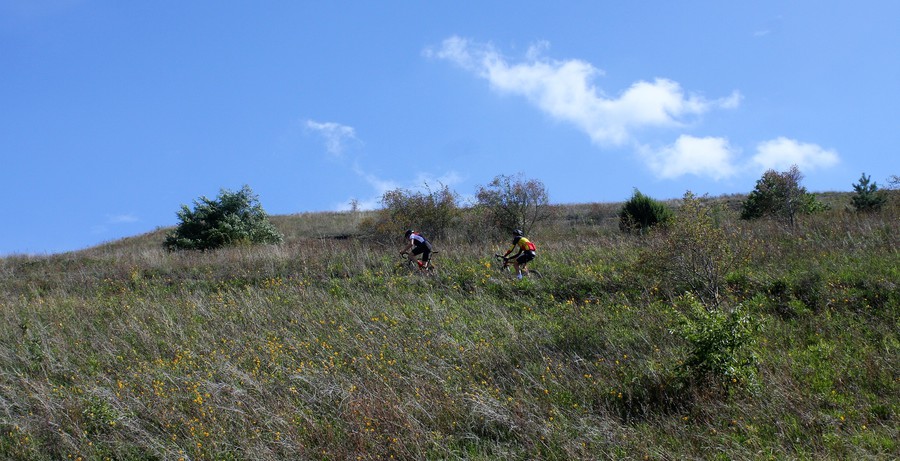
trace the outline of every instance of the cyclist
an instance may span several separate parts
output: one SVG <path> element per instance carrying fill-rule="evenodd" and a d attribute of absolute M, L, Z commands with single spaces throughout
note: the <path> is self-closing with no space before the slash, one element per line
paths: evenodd
<path fill-rule="evenodd" d="M 415 261 L 421 269 L 428 269 L 430 258 L 432 251 L 431 243 L 426 238 L 410 229 L 405 232 L 405 240 L 408 242 L 405 248 L 402 249 L 400 253 L 402 255 L 406 254 L 410 261 Z M 422 256 L 421 261 L 417 260 L 416 257 L 421 254 Z"/>
<path fill-rule="evenodd" d="M 527 264 L 536 257 L 536 247 L 531 241 L 524 237 L 523 231 L 517 229 L 513 233 L 513 237 L 512 246 L 503 256 L 505 260 L 512 259 L 514 267 L 516 271 L 518 279 L 522 279 L 524 275 L 528 274 Z M 518 252 L 514 255 L 508 258 L 506 257 L 518 247 Z"/>

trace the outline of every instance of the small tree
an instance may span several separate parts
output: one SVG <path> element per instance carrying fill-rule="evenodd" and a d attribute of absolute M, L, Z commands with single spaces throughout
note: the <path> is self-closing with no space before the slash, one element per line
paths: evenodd
<path fill-rule="evenodd" d="M 641 193 L 639 190 L 635 189 L 632 196 L 622 207 L 618 214 L 619 218 L 619 227 L 622 231 L 629 232 L 636 231 L 642 233 L 651 227 L 657 225 L 663 225 L 670 221 L 673 215 L 672 211 L 664 204 L 649 197 Z"/>
<path fill-rule="evenodd" d="M 793 165 L 788 171 L 779 173 L 771 169 L 766 171 L 757 182 L 756 187 L 742 204 L 741 219 L 754 219 L 766 216 L 774 216 L 787 220 L 793 228 L 797 215 L 801 213 L 810 213 L 827 208 L 799 184 L 803 177 L 797 166 Z"/>
<path fill-rule="evenodd" d="M 883 192 L 879 190 L 876 183 L 870 183 L 870 177 L 862 173 L 859 183 L 852 185 L 855 192 L 855 194 L 850 201 L 857 212 L 872 212 L 880 210 L 887 200 Z"/>
<path fill-rule="evenodd" d="M 169 250 L 207 250 L 229 245 L 262 243 L 267 244 L 280 243 L 284 238 L 270 222 L 257 197 L 246 184 L 239 192 L 222 189 L 215 201 L 202 196 L 194 202 L 194 210 L 183 204 L 177 215 L 180 222 L 174 231 L 167 235 L 164 244 Z"/>
<path fill-rule="evenodd" d="M 485 210 L 486 217 L 494 228 L 504 232 L 509 232 L 515 229 L 519 229 L 528 234 L 537 223 L 550 217 L 549 202 L 548 194 L 544 185 L 541 181 L 533 179 L 525 179 L 521 173 L 514 176 L 498 175 L 486 186 L 479 187 L 476 195 L 477 205 Z"/>

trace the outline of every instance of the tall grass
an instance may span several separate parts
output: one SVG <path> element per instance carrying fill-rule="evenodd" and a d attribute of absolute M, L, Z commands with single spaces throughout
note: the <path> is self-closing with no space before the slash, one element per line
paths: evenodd
<path fill-rule="evenodd" d="M 353 214 L 302 215 L 273 219 L 287 239 L 282 246 L 233 248 L 203 253 L 169 253 L 160 249 L 163 231 L 70 254 L 41 257 L 16 256 L 0 260 L 0 455 L 12 459 L 759 459 L 896 459 L 900 382 L 898 214 L 858 215 L 839 211 L 808 218 L 793 230 L 768 222 L 742 222 L 725 212 L 720 223 L 749 255 L 725 277 L 722 305 L 744 308 L 758 325 L 748 351 L 756 356 L 756 383 L 709 382 L 684 371 L 692 346 L 678 331 L 680 293 L 646 264 L 649 250 L 667 242 L 663 231 L 639 237 L 620 234 L 600 206 L 574 206 L 533 236 L 541 253 L 533 263 L 546 277 L 518 282 L 493 269 L 490 256 L 509 242 L 476 242 L 452 236 L 438 243 L 437 276 L 418 276 L 398 266 L 397 249 L 353 238 Z"/>

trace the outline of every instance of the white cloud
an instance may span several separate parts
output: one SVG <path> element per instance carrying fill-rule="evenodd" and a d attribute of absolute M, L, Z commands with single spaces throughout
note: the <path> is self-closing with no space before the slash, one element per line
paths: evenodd
<path fill-rule="evenodd" d="M 125 213 L 127 214 L 106 215 L 104 223 L 91 226 L 90 234 L 98 235 L 105 234 L 110 231 L 110 226 L 125 225 L 135 223 L 141 221 L 138 217 L 130 213 Z"/>
<path fill-rule="evenodd" d="M 598 145 L 617 146 L 633 145 L 650 169 L 659 177 L 669 179 L 692 175 L 721 180 L 756 168 L 785 170 L 795 164 L 806 170 L 834 166 L 839 160 L 837 153 L 813 144 L 803 143 L 783 137 L 760 143 L 754 156 L 749 160 L 739 160 L 740 149 L 733 147 L 725 137 L 699 137 L 683 134 L 671 145 L 658 149 L 643 146 L 637 135 L 644 130 L 652 128 L 684 128 L 700 116 L 714 109 L 736 109 L 742 101 L 742 95 L 736 91 L 726 97 L 710 100 L 696 94 L 686 93 L 678 82 L 663 78 L 636 81 L 618 95 L 610 96 L 593 83 L 604 71 L 581 59 L 555 60 L 543 57 L 549 45 L 543 41 L 527 50 L 523 61 L 515 62 L 503 56 L 490 43 L 478 43 L 455 36 L 445 39 L 439 48 L 425 50 L 425 56 L 449 61 L 489 82 L 490 86 L 499 92 L 522 96 L 548 115 L 574 125 L 585 133 Z M 767 35 L 772 28 L 767 28 L 758 35 Z"/>
<path fill-rule="evenodd" d="M 801 170 L 809 170 L 833 166 L 839 162 L 839 157 L 836 151 L 825 149 L 815 144 L 801 142 L 783 137 L 760 143 L 757 147 L 757 152 L 752 159 L 752 163 L 763 170 L 774 169 L 778 171 L 784 171 L 796 164 Z"/>
<path fill-rule="evenodd" d="M 727 139 L 719 137 L 696 137 L 682 134 L 673 144 L 660 149 L 655 149 L 645 146 L 639 146 L 638 150 L 650 169 L 660 178 L 671 179 L 687 175 L 707 177 L 716 180 L 726 179 L 742 172 L 769 170 L 786 171 L 794 164 L 804 171 L 833 166 L 840 161 L 837 153 L 809 143 L 803 143 L 783 137 L 760 143 L 754 156 L 748 160 L 738 161 L 740 150 L 730 145 Z"/>
<path fill-rule="evenodd" d="M 477 66 L 470 50 L 478 46 L 477 44 L 470 44 L 468 40 L 456 36 L 443 40 L 441 48 L 436 50 L 429 48 L 424 49 L 424 55 L 427 57 L 448 60 L 468 70 L 475 70 Z M 477 53 L 482 54 L 489 50 L 483 50 Z"/>
<path fill-rule="evenodd" d="M 107 224 L 126 224 L 138 222 L 140 219 L 132 214 L 121 214 L 119 215 L 111 215 L 107 217 Z"/>
<path fill-rule="evenodd" d="M 450 61 L 488 81 L 492 87 L 499 91 L 523 96 L 543 111 L 556 118 L 573 124 L 583 131 L 596 143 L 604 145 L 621 145 L 631 141 L 635 130 L 651 127 L 676 127 L 685 125 L 691 116 L 697 116 L 715 108 L 735 108 L 742 97 L 736 92 L 722 100 L 708 100 L 696 95 L 686 95 L 678 83 L 668 79 L 658 78 L 651 82 L 637 81 L 617 97 L 608 97 L 592 81 L 604 72 L 585 61 L 575 59 L 560 61 L 542 58 L 542 51 L 549 46 L 544 42 L 527 50 L 525 62 L 511 63 L 489 44 L 480 44 L 455 36 L 445 40 L 438 50 L 425 50 L 427 56 Z"/>
<path fill-rule="evenodd" d="M 324 138 L 326 149 L 331 156 L 342 157 L 348 141 L 357 141 L 354 128 L 336 123 L 332 122 L 324 122 L 324 123 L 308 120 L 306 123 L 306 128 L 319 134 Z"/>
<path fill-rule="evenodd" d="M 652 171 L 660 177 L 668 179 L 675 178 L 685 175 L 705 176 L 717 180 L 723 179 L 735 175 L 738 170 L 734 163 L 737 152 L 731 147 L 726 139 L 717 137 L 697 137 L 682 135 L 671 145 L 661 149 L 655 150 L 645 147 L 640 148 L 643 157 Z"/>

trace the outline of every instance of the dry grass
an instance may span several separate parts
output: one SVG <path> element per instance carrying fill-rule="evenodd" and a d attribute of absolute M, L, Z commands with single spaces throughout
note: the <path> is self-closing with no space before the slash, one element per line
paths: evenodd
<path fill-rule="evenodd" d="M 359 216 L 351 213 L 306 214 L 272 219 L 287 238 L 282 246 L 233 248 L 203 253 L 169 253 L 160 249 L 165 230 L 75 253 L 44 257 L 11 257 L 0 260 L 0 455 L 10 459 L 334 459 L 889 459 L 897 457 L 900 382 L 898 214 L 860 216 L 839 210 L 804 220 L 798 229 L 786 229 L 776 223 L 723 220 L 751 251 L 745 262 L 725 276 L 725 304 L 748 308 L 760 325 L 752 351 L 758 358 L 758 383 L 733 385 L 692 379 L 680 370 L 690 345 L 675 333 L 677 315 L 671 298 L 680 288 L 643 264 L 664 233 L 640 237 L 619 234 L 612 205 L 562 206 L 554 222 L 534 233 L 541 256 L 532 264 L 547 274 L 544 279 L 519 282 L 497 276 L 488 257 L 507 243 L 476 242 L 452 235 L 439 245 L 437 277 L 422 277 L 397 269 L 396 249 L 353 238 Z"/>

